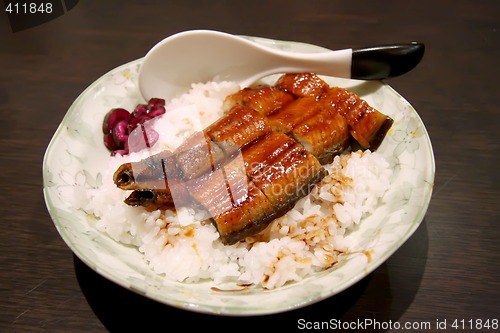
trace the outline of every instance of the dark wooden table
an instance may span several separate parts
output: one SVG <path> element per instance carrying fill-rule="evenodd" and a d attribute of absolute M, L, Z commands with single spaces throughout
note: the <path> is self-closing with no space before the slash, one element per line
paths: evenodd
<path fill-rule="evenodd" d="M 338 319 L 348 322 L 369 319 L 388 325 L 394 323 L 432 324 L 432 329 L 416 329 L 412 331 L 436 331 L 437 323 L 447 321 L 448 331 L 476 331 L 476 323 L 497 323 L 500 318 L 500 116 L 498 90 L 500 44 L 499 33 L 500 2 L 496 1 L 290 1 L 254 1 L 243 4 L 237 1 L 159 1 L 110 1 L 84 0 L 63 15 L 47 23 L 14 33 L 4 12 L 0 13 L 0 220 L 0 332 L 104 332 L 145 331 L 140 325 L 171 331 L 173 320 L 186 329 L 195 324 L 218 331 L 242 329 L 263 330 L 277 323 L 287 331 L 298 330 L 298 320 L 323 322 Z M 172 308 L 141 297 L 106 280 L 79 261 L 59 236 L 47 212 L 42 192 L 42 160 L 47 145 L 71 103 L 93 81 L 112 68 L 143 56 L 156 42 L 173 33 L 194 28 L 215 29 L 232 33 L 306 42 L 332 48 L 340 48 L 417 40 L 426 43 L 426 54 L 417 68 L 405 75 L 387 81 L 414 106 L 425 123 L 432 141 L 436 160 L 436 175 L 433 195 L 427 214 L 415 234 L 388 260 L 369 276 L 344 292 L 327 300 L 289 313 L 253 318 L 229 318 L 203 315 Z M 455 330 L 451 325 L 456 319 L 461 328 Z"/>

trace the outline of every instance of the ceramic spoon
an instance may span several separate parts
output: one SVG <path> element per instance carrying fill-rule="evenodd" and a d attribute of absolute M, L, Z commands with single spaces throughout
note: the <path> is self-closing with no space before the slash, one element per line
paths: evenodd
<path fill-rule="evenodd" d="M 310 72 L 321 75 L 364 80 L 380 80 L 404 74 L 414 68 L 420 61 L 424 53 L 424 44 L 414 42 L 406 44 L 386 45 L 363 48 L 338 50 L 313 53 L 301 53 L 272 48 L 239 36 L 211 30 L 192 30 L 172 35 L 159 42 L 145 56 L 139 72 L 139 84 L 140 92 L 146 100 L 155 97 L 170 99 L 188 91 L 192 83 L 212 81 L 231 81 L 239 83 L 241 89 L 268 75 L 290 72 Z"/>

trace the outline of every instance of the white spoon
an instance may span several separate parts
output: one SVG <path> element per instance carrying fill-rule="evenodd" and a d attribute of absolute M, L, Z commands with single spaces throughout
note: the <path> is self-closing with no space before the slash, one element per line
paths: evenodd
<path fill-rule="evenodd" d="M 309 72 L 322 75 L 365 80 L 380 80 L 404 74 L 415 67 L 420 61 L 424 52 L 424 44 L 418 43 L 379 46 L 356 49 L 346 49 L 314 53 L 300 53 L 281 50 L 265 46 L 236 35 L 210 30 L 191 30 L 172 35 L 159 42 L 145 56 L 139 72 L 139 89 L 146 101 L 153 97 L 163 98 L 168 100 L 188 91 L 192 83 L 212 81 L 232 81 L 238 83 L 243 88 L 266 76 L 273 74 L 297 72 Z"/>

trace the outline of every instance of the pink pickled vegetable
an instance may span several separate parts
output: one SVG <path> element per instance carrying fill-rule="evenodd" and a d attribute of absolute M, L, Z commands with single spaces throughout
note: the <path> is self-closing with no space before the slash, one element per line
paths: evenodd
<path fill-rule="evenodd" d="M 127 122 L 132 118 L 131 114 L 126 110 L 122 108 L 117 108 L 110 110 L 106 115 L 103 122 L 103 133 L 105 134 L 110 133 L 112 129 L 116 124 L 118 122 L 124 120 Z"/>
<path fill-rule="evenodd" d="M 160 106 L 152 109 L 148 114 L 151 117 L 156 117 L 161 115 L 165 113 L 166 112 L 165 107 L 161 106 Z"/>
<path fill-rule="evenodd" d="M 159 134 L 152 128 L 152 124 L 148 122 L 166 112 L 164 99 L 156 98 L 151 98 L 147 104 L 138 104 L 135 108 L 132 113 L 122 108 L 113 108 L 105 115 L 102 126 L 104 145 L 114 154 L 126 155 L 130 152 L 135 152 L 152 146 L 159 140 Z"/>
<path fill-rule="evenodd" d="M 112 131 L 113 137 L 115 141 L 119 147 L 123 142 L 123 144 L 127 141 L 128 137 L 128 131 L 127 126 L 128 128 L 128 124 L 126 121 L 122 120 L 118 122 L 117 122 L 113 128 Z"/>

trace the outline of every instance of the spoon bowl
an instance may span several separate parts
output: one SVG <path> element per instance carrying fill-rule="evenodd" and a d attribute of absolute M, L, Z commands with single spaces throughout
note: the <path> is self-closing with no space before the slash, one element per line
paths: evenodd
<path fill-rule="evenodd" d="M 212 81 L 229 81 L 236 82 L 243 88 L 268 75 L 289 72 L 310 72 L 323 75 L 346 78 L 372 80 L 379 80 L 404 74 L 416 66 L 420 61 L 424 52 L 424 44 L 418 43 L 379 46 L 357 49 L 346 49 L 313 53 L 290 52 L 261 45 L 246 38 L 222 32 L 207 30 L 191 30 L 172 35 L 159 42 L 145 56 L 139 72 L 139 89 L 145 100 L 155 97 L 167 99 L 173 98 L 188 90 L 192 83 Z"/>

